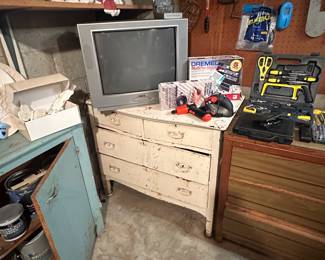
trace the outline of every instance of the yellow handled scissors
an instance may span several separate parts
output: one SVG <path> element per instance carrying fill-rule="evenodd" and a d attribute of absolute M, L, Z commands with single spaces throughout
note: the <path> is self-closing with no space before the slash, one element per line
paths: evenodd
<path fill-rule="evenodd" d="M 273 61 L 273 58 L 269 56 L 261 56 L 258 60 L 258 65 L 260 72 L 260 81 L 264 81 L 266 76 L 267 71 L 269 70 L 272 65 Z"/>

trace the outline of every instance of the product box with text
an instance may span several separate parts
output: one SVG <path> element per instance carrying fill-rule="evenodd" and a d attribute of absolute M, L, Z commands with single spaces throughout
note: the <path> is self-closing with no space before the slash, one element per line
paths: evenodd
<path fill-rule="evenodd" d="M 243 58 L 239 56 L 235 55 L 223 55 L 221 56 L 213 56 L 191 57 L 189 59 L 189 80 L 202 80 L 213 79 L 217 73 L 217 75 L 222 74 L 224 77 L 221 83 L 216 82 L 221 90 L 228 91 L 232 85 L 241 86 L 242 71 L 243 63 Z"/>

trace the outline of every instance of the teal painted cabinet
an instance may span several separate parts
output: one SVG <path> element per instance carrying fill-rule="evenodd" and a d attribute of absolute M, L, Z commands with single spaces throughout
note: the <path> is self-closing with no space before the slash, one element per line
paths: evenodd
<path fill-rule="evenodd" d="M 15 168 L 58 145 L 62 145 L 59 150 L 49 168 L 46 175 L 41 181 L 34 193 L 32 199 L 35 206 L 37 215 L 47 236 L 56 259 L 67 260 L 73 259 L 84 260 L 91 259 L 94 242 L 97 234 L 101 232 L 103 228 L 103 221 L 101 213 L 101 204 L 98 198 L 87 148 L 82 127 L 83 126 L 79 125 L 33 142 L 29 142 L 18 133 L 9 138 L 0 142 L 0 177 Z"/>

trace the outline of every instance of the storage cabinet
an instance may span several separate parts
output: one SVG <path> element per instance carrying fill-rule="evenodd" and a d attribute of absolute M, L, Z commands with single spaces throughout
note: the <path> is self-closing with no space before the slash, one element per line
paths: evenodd
<path fill-rule="evenodd" d="M 325 259 L 325 149 L 323 145 L 295 142 L 291 145 L 282 145 L 251 140 L 245 137 L 236 135 L 229 131 L 224 135 L 224 139 L 217 212 L 216 231 L 216 239 L 220 241 L 226 238 L 271 256 L 280 256 L 291 259 Z"/>
<path fill-rule="evenodd" d="M 79 125 L 38 140 L 33 142 L 29 142 L 18 133 L 0 143 L 0 180 L 3 180 L 18 168 L 26 167 L 32 161 L 39 160 L 39 156 L 45 153 L 48 156 L 55 151 L 54 158 L 50 164 L 45 176 L 41 179 L 32 195 L 32 200 L 36 213 L 32 221 L 26 234 L 21 238 L 10 243 L 0 240 L 0 258 L 5 257 L 31 235 L 38 228 L 42 227 L 50 244 L 53 253 L 56 259 L 91 259 L 93 245 L 97 234 L 103 229 L 103 221 L 100 209 L 101 205 L 98 198 L 94 181 L 92 174 L 92 170 L 84 137 L 82 126 Z M 5 197 L 2 193 L 1 198 Z"/>
<path fill-rule="evenodd" d="M 107 192 L 110 193 L 110 181 L 116 181 L 153 197 L 197 211 L 206 218 L 206 233 L 209 237 L 212 233 L 212 225 L 215 194 L 217 179 L 218 161 L 221 130 L 226 129 L 232 118 L 214 118 L 209 124 L 194 117 L 173 115 L 168 111 L 160 111 L 158 105 L 138 107 L 123 109 L 113 112 L 100 112 L 89 104 L 89 108 L 102 174 L 107 187 Z"/>

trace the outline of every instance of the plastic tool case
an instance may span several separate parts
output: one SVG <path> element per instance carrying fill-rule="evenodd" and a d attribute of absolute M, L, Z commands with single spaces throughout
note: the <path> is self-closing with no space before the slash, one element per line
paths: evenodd
<path fill-rule="evenodd" d="M 234 127 L 234 132 L 255 139 L 271 142 L 271 141 L 289 144 L 293 141 L 294 129 L 296 127 L 303 129 L 301 139 L 304 140 L 311 140 L 311 129 L 313 113 L 313 106 L 324 61 L 324 58 L 317 55 L 286 55 L 264 54 L 258 58 L 253 84 L 251 91 L 250 98 L 245 104 Z"/>

